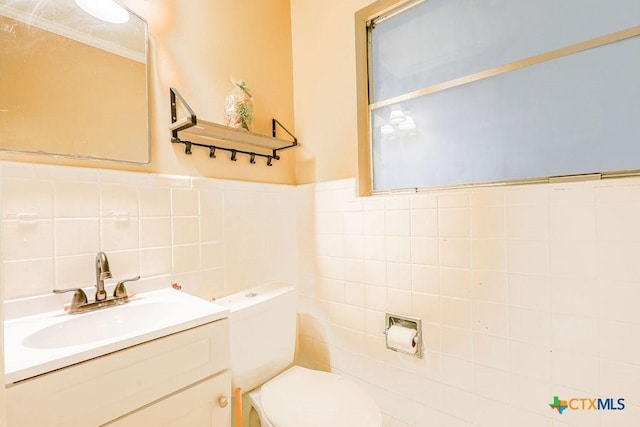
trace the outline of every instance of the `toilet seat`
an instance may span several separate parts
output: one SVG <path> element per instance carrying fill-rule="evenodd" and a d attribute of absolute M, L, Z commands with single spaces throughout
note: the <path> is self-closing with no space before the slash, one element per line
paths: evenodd
<path fill-rule="evenodd" d="M 260 398 L 265 415 L 275 427 L 324 427 L 328 426 L 337 427 L 381 427 L 381 415 L 378 407 L 371 397 L 353 382 L 336 374 L 307 369 L 299 366 L 294 366 L 266 383 L 261 388 Z"/>
<path fill-rule="evenodd" d="M 246 394 L 251 406 L 256 412 L 260 420 L 260 427 L 275 427 L 269 420 L 265 413 L 262 403 L 261 392 L 261 388 L 258 388 Z M 249 426 L 254 426 L 249 419 Z"/>

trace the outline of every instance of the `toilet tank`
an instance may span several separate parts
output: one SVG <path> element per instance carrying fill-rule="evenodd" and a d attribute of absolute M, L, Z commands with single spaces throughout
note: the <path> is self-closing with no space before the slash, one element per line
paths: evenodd
<path fill-rule="evenodd" d="M 282 283 L 272 283 L 243 291 L 214 301 L 229 308 L 230 342 L 230 356 L 233 388 L 240 387 L 243 393 L 260 386 L 289 366 L 293 362 L 295 350 L 296 332 L 297 297 L 295 287 Z"/>

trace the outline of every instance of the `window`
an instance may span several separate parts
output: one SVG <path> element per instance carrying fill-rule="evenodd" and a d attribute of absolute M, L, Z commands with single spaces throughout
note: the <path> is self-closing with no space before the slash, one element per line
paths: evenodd
<path fill-rule="evenodd" d="M 359 59 L 359 77 L 367 80 L 359 87 L 359 140 L 361 193 L 402 189 L 538 180 L 560 176 L 637 171 L 640 167 L 640 58 L 640 3 L 636 0 L 614 0 L 605 4 L 596 0 L 542 0 L 535 2 L 450 0 L 404 1 L 394 9 L 379 10 L 390 2 L 380 1 L 356 14 L 357 31 L 366 33 L 358 39 Z"/>

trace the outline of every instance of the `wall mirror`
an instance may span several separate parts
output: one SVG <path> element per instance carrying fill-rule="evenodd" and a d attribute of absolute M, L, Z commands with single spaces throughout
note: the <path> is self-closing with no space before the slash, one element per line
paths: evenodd
<path fill-rule="evenodd" d="M 143 19 L 113 0 L 0 0 L 0 150 L 45 154 L 86 159 L 95 159 L 137 163 L 149 163 L 149 141 L 147 75 L 147 24 Z"/>

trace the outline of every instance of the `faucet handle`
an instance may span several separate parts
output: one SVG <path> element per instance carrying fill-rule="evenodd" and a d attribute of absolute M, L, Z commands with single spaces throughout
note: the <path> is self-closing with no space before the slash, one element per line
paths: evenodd
<path fill-rule="evenodd" d="M 52 293 L 59 293 L 74 292 L 72 299 L 72 304 L 71 302 L 72 307 L 88 303 L 88 299 L 86 293 L 80 288 L 69 288 L 67 289 L 60 289 L 62 290 L 54 289 Z"/>
<path fill-rule="evenodd" d="M 124 287 L 124 283 L 132 281 L 136 281 L 140 279 L 140 275 L 136 276 L 136 277 L 119 281 L 115 287 L 113 296 L 116 298 L 122 298 L 128 296 L 128 295 L 125 285 Z"/>

